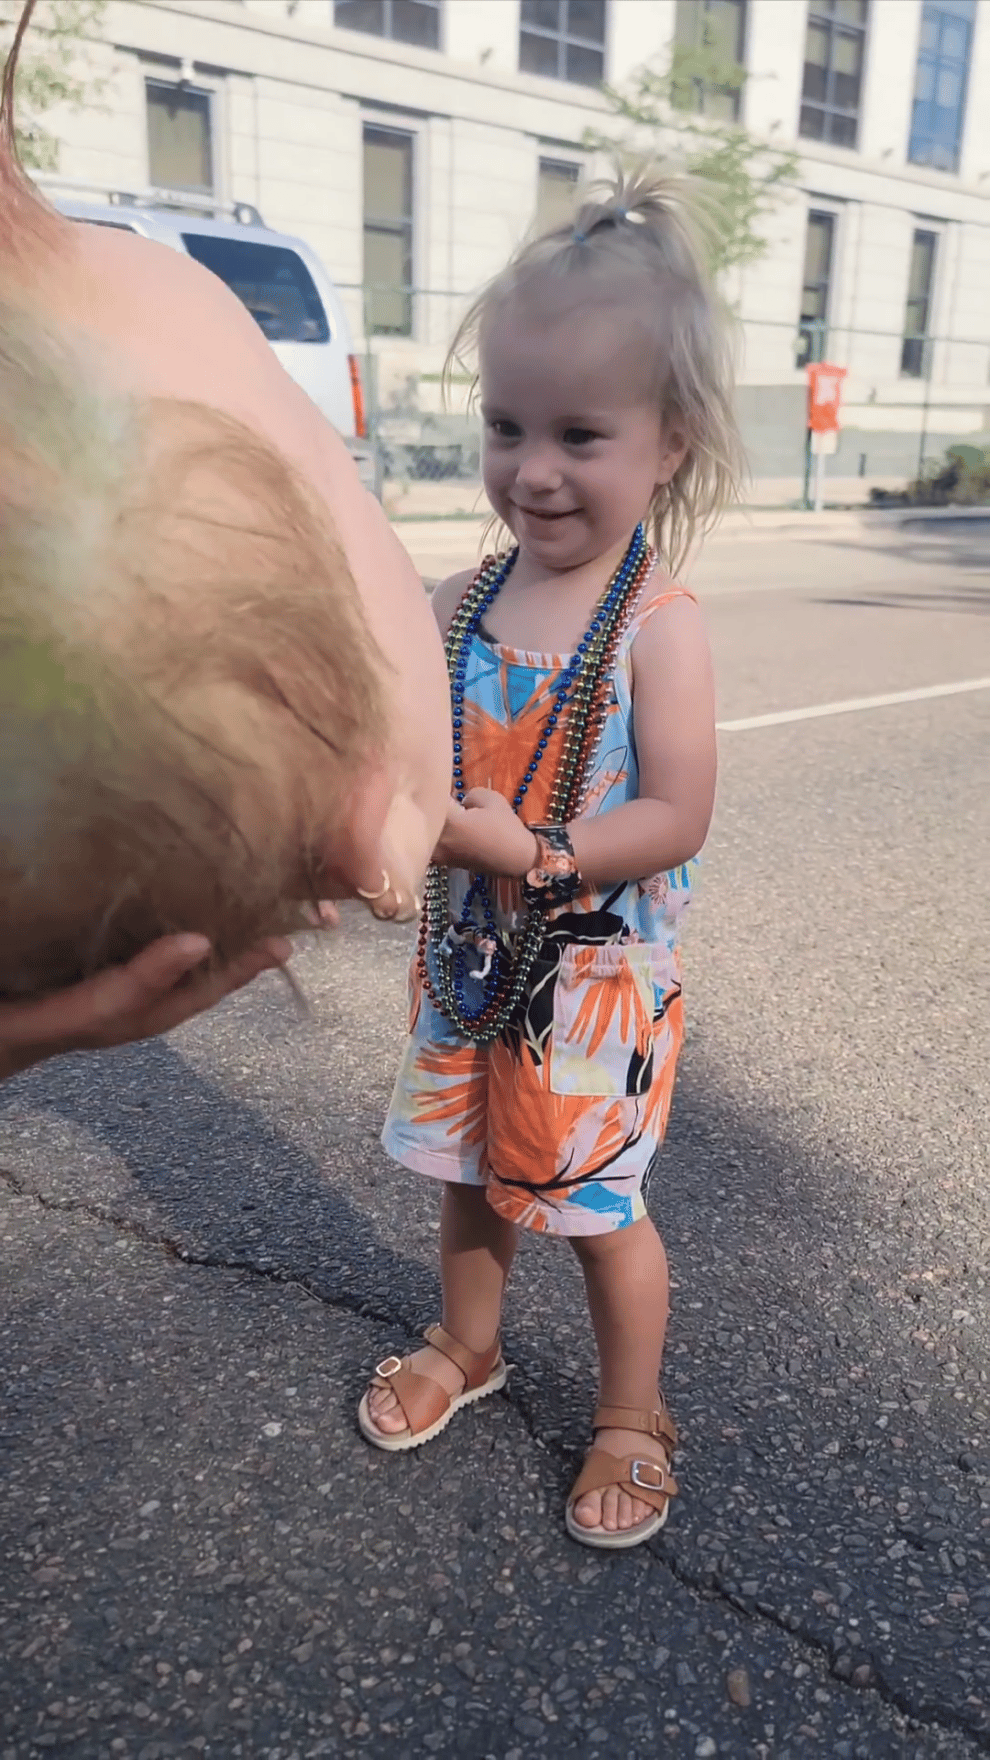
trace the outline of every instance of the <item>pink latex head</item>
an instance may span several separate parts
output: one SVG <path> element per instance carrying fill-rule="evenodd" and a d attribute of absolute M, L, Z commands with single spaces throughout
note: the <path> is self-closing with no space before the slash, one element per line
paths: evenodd
<path fill-rule="evenodd" d="M 338 438 L 283 371 L 247 312 L 221 282 L 186 257 L 128 234 L 70 223 L 43 202 L 17 163 L 13 130 L 13 73 L 34 0 L 21 16 L 0 102 L 0 995 L 28 995 L 56 988 L 176 929 L 203 931 L 224 960 L 266 934 L 304 925 L 304 900 L 374 889 L 383 865 L 411 893 L 441 825 L 450 769 L 442 655 L 423 591 Z"/>

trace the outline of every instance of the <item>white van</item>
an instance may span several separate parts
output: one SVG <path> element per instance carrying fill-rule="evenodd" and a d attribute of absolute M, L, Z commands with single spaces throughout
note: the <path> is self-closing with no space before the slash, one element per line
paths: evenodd
<path fill-rule="evenodd" d="M 317 257 L 302 240 L 270 230 L 250 204 L 233 204 L 228 220 L 155 204 L 154 193 L 146 201 L 113 194 L 108 202 L 77 198 L 55 179 L 40 177 L 49 200 L 69 219 L 128 230 L 184 252 L 219 276 L 246 306 L 291 377 L 302 387 L 347 443 L 366 486 L 377 493 L 375 455 L 368 437 L 359 364 L 339 296 Z"/>

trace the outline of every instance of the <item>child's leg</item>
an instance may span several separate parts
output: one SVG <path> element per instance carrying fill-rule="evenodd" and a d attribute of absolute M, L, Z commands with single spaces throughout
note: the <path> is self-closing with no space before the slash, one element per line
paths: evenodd
<path fill-rule="evenodd" d="M 443 1189 L 440 1238 L 443 1297 L 443 1327 L 458 1341 L 477 1354 L 489 1349 L 499 1329 L 504 1292 L 517 1243 L 517 1229 L 491 1210 L 483 1187 L 449 1183 Z M 410 1362 L 416 1373 L 428 1375 L 452 1395 L 460 1393 L 466 1378 L 451 1361 L 429 1345 L 411 1355 Z M 375 1424 L 384 1433 L 397 1433 L 406 1428 L 406 1420 L 392 1390 L 381 1388 L 372 1391 L 368 1404 Z"/>
<path fill-rule="evenodd" d="M 571 1237 L 581 1264 L 598 1348 L 600 1369 L 599 1403 L 654 1410 L 668 1314 L 669 1294 L 667 1262 L 662 1242 L 649 1218 L 643 1218 L 625 1229 L 603 1235 Z M 602 1527 L 610 1531 L 633 1527 L 653 1513 L 645 1503 L 611 1487 L 604 1492 L 589 1492 L 580 1498 L 573 1509 L 576 1521 L 587 1528 Z M 665 1460 L 661 1444 L 638 1431 L 604 1429 L 597 1433 L 596 1442 L 602 1449 L 621 1457 L 634 1453 L 646 1459 Z"/>

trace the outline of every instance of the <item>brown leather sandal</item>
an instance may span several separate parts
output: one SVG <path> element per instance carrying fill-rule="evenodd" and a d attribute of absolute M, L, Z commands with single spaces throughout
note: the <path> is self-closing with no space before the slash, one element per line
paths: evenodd
<path fill-rule="evenodd" d="M 571 1537 L 584 1545 L 602 1549 L 625 1549 L 651 1539 L 666 1523 L 671 1498 L 677 1495 L 678 1487 L 670 1469 L 678 1434 L 661 1395 L 659 1409 L 652 1411 L 600 1405 L 594 1414 L 593 1429 L 613 1428 L 638 1430 L 662 1442 L 667 1464 L 633 1456 L 621 1457 L 592 1446 L 568 1499 L 565 1511 L 566 1528 Z M 588 1492 L 603 1491 L 613 1486 L 652 1506 L 655 1513 L 625 1531 L 583 1527 L 572 1514 L 577 1500 Z"/>
<path fill-rule="evenodd" d="M 465 1386 L 459 1394 L 451 1395 L 436 1380 L 411 1369 L 409 1357 L 390 1356 L 377 1365 L 376 1372 L 358 1408 L 358 1425 L 367 1441 L 386 1452 L 396 1452 L 415 1448 L 441 1434 L 456 1411 L 503 1388 L 509 1371 L 502 1357 L 500 1336 L 485 1353 L 473 1353 L 438 1325 L 431 1325 L 424 1334 L 425 1340 L 465 1374 Z M 382 1431 L 375 1425 L 368 1402 L 371 1391 L 388 1387 L 395 1395 L 407 1423 L 407 1429 L 392 1433 Z"/>

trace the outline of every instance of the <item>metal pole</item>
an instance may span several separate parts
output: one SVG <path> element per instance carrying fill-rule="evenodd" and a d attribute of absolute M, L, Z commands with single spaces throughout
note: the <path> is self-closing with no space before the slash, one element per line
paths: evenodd
<path fill-rule="evenodd" d="M 824 463 L 824 453 L 818 452 L 815 457 L 814 511 L 821 514 L 823 507 Z"/>
<path fill-rule="evenodd" d="M 803 499 L 805 509 L 810 511 L 811 505 L 810 491 L 811 469 L 811 431 L 809 427 L 806 431 L 805 444 Z"/>
<path fill-rule="evenodd" d="M 929 340 L 926 336 L 922 344 L 922 362 L 925 388 L 924 392 L 917 472 L 917 477 L 921 478 L 924 465 L 926 447 L 931 385 L 931 356 Z"/>

